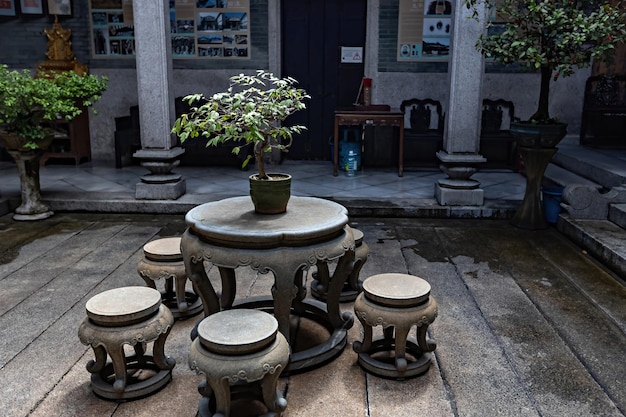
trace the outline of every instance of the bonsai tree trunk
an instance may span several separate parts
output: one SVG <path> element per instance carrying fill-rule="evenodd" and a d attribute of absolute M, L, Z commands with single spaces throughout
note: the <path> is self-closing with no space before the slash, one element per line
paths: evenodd
<path fill-rule="evenodd" d="M 538 105 L 536 112 L 531 116 L 530 120 L 535 120 L 541 122 L 547 122 L 549 119 L 549 95 L 550 85 L 552 74 L 552 69 L 547 66 L 541 66 L 541 78 L 540 93 Z"/>
<path fill-rule="evenodd" d="M 255 160 L 256 160 L 259 179 L 268 179 L 265 171 L 264 160 L 264 149 L 266 145 L 264 142 L 256 142 L 254 150 Z"/>

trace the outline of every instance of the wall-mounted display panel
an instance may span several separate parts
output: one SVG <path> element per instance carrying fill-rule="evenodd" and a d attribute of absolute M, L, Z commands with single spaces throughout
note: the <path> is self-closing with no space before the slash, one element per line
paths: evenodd
<path fill-rule="evenodd" d="M 90 0 L 90 13 L 92 26 L 93 52 L 94 57 L 133 57 L 135 53 L 134 46 L 134 27 L 132 19 L 132 2 L 129 0 Z"/>
<path fill-rule="evenodd" d="M 249 0 L 169 0 L 172 55 L 174 59 L 245 59 L 250 57 Z M 93 31 L 93 56 L 110 58 L 133 57 L 135 53 L 134 31 L 131 0 L 90 0 L 91 8 L 91 19 Z"/>
<path fill-rule="evenodd" d="M 0 0 L 0 16 L 16 16 L 16 13 L 15 0 Z"/>
<path fill-rule="evenodd" d="M 398 42 L 397 61 L 444 61 L 448 59 L 450 48 L 450 40 L 452 20 L 452 14 L 454 7 L 454 0 L 400 0 L 399 5 L 398 28 Z"/>
<path fill-rule="evenodd" d="M 71 0 L 47 0 L 48 13 L 52 15 L 61 15 L 68 16 L 72 14 Z"/>
<path fill-rule="evenodd" d="M 43 7 L 42 0 L 20 0 L 20 10 L 22 14 L 26 14 L 39 15 L 43 14 Z"/>

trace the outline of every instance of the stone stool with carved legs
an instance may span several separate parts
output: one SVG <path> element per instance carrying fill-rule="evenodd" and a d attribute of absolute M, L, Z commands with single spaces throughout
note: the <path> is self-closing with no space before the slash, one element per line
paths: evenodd
<path fill-rule="evenodd" d="M 361 285 L 359 281 L 359 275 L 362 267 L 368 259 L 369 249 L 368 245 L 363 241 L 364 235 L 360 230 L 352 228 L 355 244 L 355 259 L 349 267 L 349 270 L 344 272 L 349 274 L 348 278 L 344 287 L 340 295 L 340 302 L 347 302 L 354 301 L 361 290 Z M 331 279 L 327 262 L 317 262 L 317 271 L 313 273 L 313 280 L 311 284 L 311 294 L 315 297 L 322 300 L 326 300 L 326 294 L 330 285 Z M 333 277 L 337 274 L 342 272 L 335 270 Z"/>
<path fill-rule="evenodd" d="M 230 417 L 233 400 L 255 399 L 261 401 L 267 409 L 264 417 L 279 417 L 288 404 L 277 387 L 279 376 L 288 364 L 290 353 L 289 345 L 283 335 L 278 332 L 278 323 L 273 316 L 260 310 L 244 309 L 231 309 L 212 314 L 201 321 L 198 327 L 198 336 L 192 343 L 189 354 L 189 364 L 191 369 L 206 376 L 206 380 L 200 383 L 198 389 L 203 398 L 199 401 L 198 415 L 202 417 Z"/>
<path fill-rule="evenodd" d="M 92 347 L 95 355 L 95 360 L 90 360 L 87 365 L 87 369 L 91 374 L 91 385 L 95 394 L 106 399 L 121 401 L 139 398 L 154 393 L 171 381 L 171 371 L 175 365 L 175 360 L 165 355 L 164 346 L 174 320 L 171 312 L 161 301 L 161 295 L 157 290 L 139 286 L 133 286 L 109 290 L 96 295 L 87 301 L 86 306 L 87 315 L 79 326 L 78 335 L 81 342 Z M 127 356 L 124 345 L 132 346 L 135 354 Z M 152 344 L 151 355 L 146 354 L 150 343 Z"/>
<path fill-rule="evenodd" d="M 156 289 L 156 281 L 163 278 L 165 282 L 165 290 L 162 294 L 162 301 L 172 312 L 175 318 L 182 319 L 190 317 L 200 313 L 203 309 L 201 300 L 195 292 L 186 290 L 187 277 L 180 247 L 181 237 L 170 237 L 153 240 L 144 245 L 143 250 L 144 256 L 138 261 L 137 271 L 148 287 Z"/>
<path fill-rule="evenodd" d="M 363 281 L 363 291 L 356 299 L 354 305 L 355 314 L 363 326 L 364 332 L 363 342 L 354 342 L 353 347 L 358 354 L 358 363 L 366 370 L 381 377 L 403 379 L 419 375 L 427 371 L 431 362 L 430 352 L 435 350 L 436 344 L 427 338 L 427 328 L 437 317 L 437 303 L 430 295 L 430 284 L 421 278 L 406 274 L 389 273 L 371 276 Z M 377 326 L 383 326 L 383 337 L 373 340 L 373 329 Z M 408 333 L 416 325 L 416 341 L 408 340 Z"/>

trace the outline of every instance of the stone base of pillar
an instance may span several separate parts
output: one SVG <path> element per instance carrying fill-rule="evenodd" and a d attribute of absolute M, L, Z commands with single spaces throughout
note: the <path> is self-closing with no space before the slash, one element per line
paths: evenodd
<path fill-rule="evenodd" d="M 442 186 L 440 183 L 435 183 L 435 196 L 439 204 L 443 206 L 459 205 L 468 206 L 481 206 L 484 202 L 484 190 L 479 188 L 469 189 L 450 188 Z"/>
<path fill-rule="evenodd" d="M 186 181 L 178 176 L 179 180 L 175 182 L 166 182 L 160 183 L 150 182 L 140 182 L 136 184 L 136 199 L 155 200 L 175 200 L 186 193 Z"/>
<path fill-rule="evenodd" d="M 142 149 L 134 153 L 134 157 L 139 158 L 143 167 L 147 169 L 151 173 L 141 177 L 141 182 L 137 183 L 136 188 L 136 199 L 159 200 L 174 200 L 186 193 L 186 183 L 181 175 L 171 172 L 180 162 L 178 158 L 184 153 L 184 149 L 177 147 L 169 149 Z"/>
<path fill-rule="evenodd" d="M 450 154 L 444 151 L 438 151 L 437 156 L 443 164 L 440 167 L 442 171 L 448 175 L 448 178 L 439 180 L 435 185 L 435 196 L 439 204 L 443 206 L 449 205 L 482 206 L 484 202 L 484 190 L 479 188 L 480 182 L 469 178 L 476 172 L 479 165 L 487 161 L 485 158 L 477 154 Z"/>

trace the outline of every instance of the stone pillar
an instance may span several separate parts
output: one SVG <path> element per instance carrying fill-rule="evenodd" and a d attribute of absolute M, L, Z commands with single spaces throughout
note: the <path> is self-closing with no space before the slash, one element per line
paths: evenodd
<path fill-rule="evenodd" d="M 141 181 L 136 185 L 136 199 L 176 199 L 186 192 L 186 184 L 181 175 L 171 172 L 179 163 L 179 157 L 185 150 L 175 146 L 175 139 L 171 133 L 172 121 L 174 117 L 174 99 L 171 94 L 172 72 L 171 46 L 170 42 L 169 1 L 143 1 L 133 0 L 133 8 L 136 50 L 136 67 L 138 82 L 138 96 L 142 149 L 133 154 L 150 173 L 141 177 Z"/>
<path fill-rule="evenodd" d="M 282 67 L 281 52 L 281 38 L 280 34 L 282 33 L 281 22 L 282 17 L 280 0 L 268 0 L 268 45 L 269 71 L 280 76 Z"/>
<path fill-rule="evenodd" d="M 484 59 L 475 46 L 476 41 L 484 29 L 485 8 L 481 1 L 477 7 L 479 19 L 468 18 L 472 13 L 460 0 L 455 2 L 455 8 L 448 70 L 450 90 L 448 108 L 446 114 L 444 132 L 444 150 L 437 153 L 443 172 L 447 174 L 448 178 L 440 180 L 435 184 L 435 195 L 440 205 L 460 205 L 481 206 L 484 201 L 484 190 L 480 189 L 480 183 L 469 178 L 476 172 L 479 164 L 486 162 L 485 158 L 478 154 L 480 139 L 480 129 L 482 105 L 482 83 L 484 68 Z"/>

